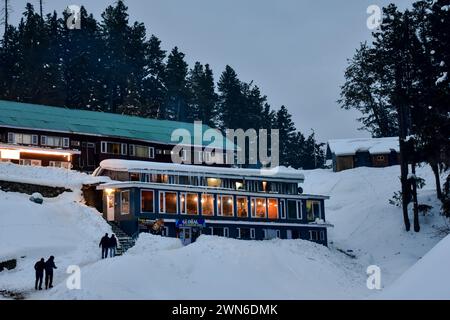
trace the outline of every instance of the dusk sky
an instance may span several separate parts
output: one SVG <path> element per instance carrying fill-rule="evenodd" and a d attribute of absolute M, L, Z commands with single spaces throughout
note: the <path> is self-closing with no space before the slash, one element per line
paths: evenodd
<path fill-rule="evenodd" d="M 370 40 L 370 31 L 366 25 L 368 6 L 374 4 L 382 7 L 393 1 L 381 0 L 285 0 L 281 1 L 255 0 L 145 0 L 127 0 L 131 22 L 138 21 L 145 23 L 148 34 L 155 34 L 161 39 L 163 48 L 169 51 L 176 45 L 185 53 L 191 67 L 195 61 L 211 64 L 217 81 L 226 64 L 231 65 L 238 73 L 241 80 L 248 82 L 254 80 L 275 110 L 285 104 L 293 115 L 298 129 L 308 135 L 313 127 L 319 140 L 370 136 L 367 132 L 358 131 L 359 124 L 356 120 L 358 113 L 340 109 L 336 102 L 344 79 L 344 69 L 361 41 Z M 84 5 L 99 21 L 101 13 L 113 0 L 78 1 L 56 0 L 44 0 L 44 12 L 56 10 L 59 14 L 70 4 Z M 11 0 L 11 23 L 17 24 L 27 1 Z M 399 7 L 404 8 L 410 4 L 410 0 L 394 1 Z M 33 0 L 32 4 L 37 8 L 39 1 Z"/>

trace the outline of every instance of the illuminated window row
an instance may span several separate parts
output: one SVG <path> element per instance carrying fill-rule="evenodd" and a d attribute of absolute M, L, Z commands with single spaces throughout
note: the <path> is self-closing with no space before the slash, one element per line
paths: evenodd
<path fill-rule="evenodd" d="M 217 195 L 217 202 L 215 202 L 215 196 L 211 194 L 202 194 L 185 192 L 165 191 L 160 191 L 158 199 L 159 203 L 159 213 L 166 214 L 171 214 L 200 215 L 200 208 L 202 216 L 214 216 L 217 212 L 217 216 L 228 217 L 249 218 L 249 213 L 252 218 L 270 219 L 273 220 L 282 219 L 299 220 L 303 219 L 303 214 L 302 201 L 298 200 L 288 200 L 272 198 L 249 197 L 228 195 Z M 155 213 L 155 191 L 151 190 L 141 190 L 141 213 Z M 306 217 L 309 222 L 313 222 L 321 218 L 321 206 L 320 201 L 310 200 L 306 200 Z"/>

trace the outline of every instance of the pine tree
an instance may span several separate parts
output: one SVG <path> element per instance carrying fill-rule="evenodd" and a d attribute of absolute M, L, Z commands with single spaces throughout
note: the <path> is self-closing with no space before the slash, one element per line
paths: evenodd
<path fill-rule="evenodd" d="M 106 110 L 115 113 L 118 111 L 118 107 L 123 104 L 125 98 L 127 93 L 127 80 L 129 77 L 129 66 L 127 52 L 128 42 L 131 32 L 128 22 L 128 10 L 123 1 L 119 0 L 115 6 L 109 6 L 102 14 L 101 30 L 105 46 L 105 59 L 104 63 L 106 78 L 105 84 L 109 98 L 108 106 Z"/>
<path fill-rule="evenodd" d="M 190 70 L 188 79 L 189 87 L 191 94 L 190 108 L 192 111 L 194 120 L 198 120 L 211 127 L 216 127 L 217 107 L 217 102 L 218 98 L 215 89 L 213 74 L 208 64 L 204 66 L 199 62 L 196 62 L 193 69 Z"/>
<path fill-rule="evenodd" d="M 383 78 L 382 74 L 384 70 L 378 66 L 378 62 L 375 58 L 375 50 L 370 48 L 364 42 L 355 54 L 346 70 L 345 75 L 346 82 L 341 88 L 341 97 L 339 101 L 341 107 L 348 110 L 355 109 L 361 112 L 363 116 L 358 119 L 364 126 L 360 129 L 370 131 L 374 137 L 387 137 L 396 136 L 398 132 L 397 116 L 395 108 L 389 102 L 385 97 L 384 86 L 380 85 L 379 78 Z"/>
<path fill-rule="evenodd" d="M 145 73 L 143 80 L 142 78 L 143 86 L 143 97 L 145 104 L 141 112 L 142 116 L 147 117 L 156 118 L 162 109 L 165 102 L 166 93 L 166 89 L 164 85 L 164 79 L 165 67 L 164 60 L 166 56 L 166 52 L 161 49 L 161 41 L 156 36 L 152 35 L 148 41 L 146 47 L 146 65 L 144 69 Z"/>
<path fill-rule="evenodd" d="M 165 105 L 163 107 L 160 111 L 159 118 L 181 121 L 187 121 L 192 119 L 192 113 L 189 109 L 189 92 L 187 80 L 188 66 L 184 59 L 185 55 L 175 47 L 169 55 L 164 76 L 164 85 L 166 89 Z"/>
<path fill-rule="evenodd" d="M 218 82 L 219 100 L 218 107 L 219 105 L 219 125 L 222 130 L 229 129 L 236 129 L 243 128 L 246 120 L 242 113 L 244 111 L 242 106 L 244 101 L 244 97 L 241 88 L 241 82 L 233 68 L 227 65 Z"/>
<path fill-rule="evenodd" d="M 292 116 L 284 105 L 278 111 L 276 115 L 276 127 L 279 131 L 280 147 L 280 164 L 286 166 L 293 164 L 295 160 L 293 156 L 295 151 L 298 150 L 299 144 L 299 138 L 297 135 L 295 125 L 292 120 Z"/>
<path fill-rule="evenodd" d="M 93 110 L 105 110 L 109 102 L 106 89 L 104 85 L 106 78 L 104 63 L 104 47 L 98 24 L 93 15 L 88 13 L 84 7 L 81 7 L 80 15 L 82 28 L 78 30 L 69 30 L 66 25 L 62 30 L 62 52 L 61 57 L 63 62 L 64 78 L 66 97 L 65 105 L 70 108 Z M 68 14 L 64 12 L 64 21 L 68 19 Z"/>

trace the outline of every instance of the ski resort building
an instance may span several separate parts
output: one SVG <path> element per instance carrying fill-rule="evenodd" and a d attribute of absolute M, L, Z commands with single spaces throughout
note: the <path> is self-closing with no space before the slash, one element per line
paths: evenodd
<path fill-rule="evenodd" d="M 332 167 L 334 172 L 337 172 L 358 167 L 384 167 L 398 165 L 400 161 L 399 138 L 397 137 L 389 137 L 387 138 L 370 138 L 366 139 L 362 138 L 356 139 L 341 139 L 328 141 L 327 148 L 327 161 L 332 161 Z"/>
<path fill-rule="evenodd" d="M 259 240 L 276 238 L 289 239 L 304 239 L 327 245 L 327 227 L 331 226 L 326 223 L 324 201 L 329 198 L 325 196 L 304 194 L 299 186 L 304 180 L 304 176 L 298 170 L 282 167 L 271 169 L 262 169 L 216 168 L 212 167 L 162 163 L 153 163 L 137 161 L 107 160 L 101 163 L 99 168 L 93 174 L 97 176 L 108 176 L 115 181 L 97 187 L 103 194 L 103 214 L 105 219 L 116 224 L 130 236 L 134 236 L 142 232 L 155 232 L 167 236 L 180 238 L 186 243 L 193 241 L 201 234 L 215 235 L 240 239 L 252 239 Z"/>
<path fill-rule="evenodd" d="M 109 159 L 122 159 L 171 163 L 172 159 L 171 155 L 173 147 L 178 143 L 170 140 L 174 130 L 180 129 L 191 134 L 193 140 L 189 144 L 192 148 L 200 146 L 199 158 L 208 157 L 207 146 L 217 150 L 226 148 L 225 140 L 200 145 L 196 145 L 194 139 L 194 124 L 172 121 L 143 118 L 109 113 L 70 109 L 13 102 L 0 100 L 0 161 L 35 166 L 49 166 L 69 168 L 92 173 L 99 165 L 102 160 Z M 214 159 L 220 166 L 223 159 Z M 211 128 L 207 126 L 202 126 L 203 131 Z"/>

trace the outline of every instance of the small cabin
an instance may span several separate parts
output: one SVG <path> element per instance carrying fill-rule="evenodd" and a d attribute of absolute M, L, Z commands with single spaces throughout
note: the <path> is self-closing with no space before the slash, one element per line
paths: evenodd
<path fill-rule="evenodd" d="M 332 162 L 333 171 L 336 172 L 359 167 L 384 167 L 398 165 L 400 161 L 399 138 L 397 137 L 387 137 L 389 138 L 347 139 L 328 140 L 327 147 L 327 160 Z"/>
<path fill-rule="evenodd" d="M 144 231 L 182 239 L 184 243 L 191 243 L 201 234 L 252 240 L 261 240 L 277 238 L 286 239 L 305 239 L 327 246 L 327 227 L 332 226 L 325 221 L 325 201 L 328 196 L 304 194 L 299 186 L 304 180 L 304 176 L 297 170 L 290 168 L 258 169 L 223 168 L 163 163 L 151 163 L 136 161 L 104 160 L 93 174 L 99 176 L 108 176 L 115 181 L 98 186 L 97 189 L 103 192 L 104 206 L 103 215 L 106 220 L 116 223 L 132 237 Z"/>

